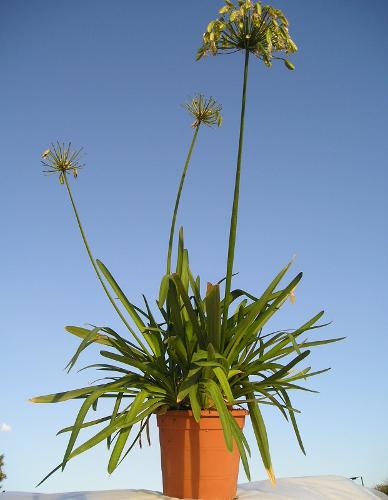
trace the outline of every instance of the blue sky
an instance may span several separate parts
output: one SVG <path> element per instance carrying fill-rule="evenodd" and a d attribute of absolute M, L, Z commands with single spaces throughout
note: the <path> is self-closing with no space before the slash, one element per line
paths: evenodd
<path fill-rule="evenodd" d="M 56 178 L 41 176 L 40 155 L 51 141 L 64 140 L 84 147 L 86 167 L 72 186 L 95 255 L 103 260 L 118 278 L 129 297 L 138 302 L 142 293 L 155 298 L 164 267 L 170 217 L 181 168 L 192 135 L 191 120 L 180 105 L 194 92 L 205 92 L 223 103 L 224 125 L 219 129 L 201 129 L 183 195 L 179 223 L 184 225 L 193 270 L 211 282 L 224 275 L 237 143 L 242 69 L 242 54 L 193 61 L 203 30 L 223 3 L 215 0 L 156 3 L 92 1 L 4 0 L 0 5 L 0 67 L 2 178 L 0 185 L 2 242 L 1 331 L 0 376 L 3 383 L 0 399 L 0 424 L 8 425 L 0 433 L 0 453 L 5 453 L 6 490 L 30 490 L 62 457 L 67 439 L 54 436 L 59 429 L 72 423 L 79 403 L 32 405 L 26 402 L 32 396 L 83 386 L 99 376 L 92 373 L 66 374 L 63 368 L 77 347 L 77 340 L 64 332 L 63 325 L 100 324 L 122 330 L 87 261 L 65 191 Z M 283 9 L 291 23 L 290 31 L 300 49 L 292 59 L 297 69 L 292 73 L 279 64 L 269 70 L 256 60 L 251 61 L 235 270 L 239 272 L 234 285 L 259 293 L 294 253 L 297 257 L 293 272 L 305 271 L 295 305 L 288 305 L 272 324 L 275 329 L 296 327 L 323 308 L 332 324 L 320 333 L 327 337 L 347 336 L 347 341 L 319 349 L 311 356 L 314 368 L 333 367 L 330 372 L 309 382 L 320 394 L 295 394 L 295 405 L 303 411 L 299 421 L 308 457 L 301 455 L 290 426 L 273 411 L 266 411 L 275 472 L 281 477 L 323 474 L 362 475 L 370 486 L 388 477 L 387 376 L 387 208 L 387 91 L 388 5 L 386 1 L 338 0 L 335 5 L 319 0 L 278 0 L 274 5 Z M 106 471 L 108 454 L 102 446 L 77 459 L 39 488 L 41 492 L 125 488 L 161 489 L 157 432 L 152 426 L 152 447 L 135 451 L 110 478 Z M 253 479 L 266 478 L 257 452 L 250 461 Z M 80 367 L 97 361 L 97 349 L 83 355 Z M 249 426 L 246 435 L 254 441 Z"/>

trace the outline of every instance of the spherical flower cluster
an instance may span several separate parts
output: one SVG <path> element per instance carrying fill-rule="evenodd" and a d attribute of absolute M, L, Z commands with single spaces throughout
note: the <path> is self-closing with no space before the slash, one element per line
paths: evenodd
<path fill-rule="evenodd" d="M 294 68 L 293 64 L 288 60 L 287 55 L 297 51 L 297 46 L 291 38 L 288 31 L 288 22 L 282 11 L 268 5 L 262 6 L 261 2 L 253 2 L 249 0 L 238 0 L 238 6 L 230 0 L 226 0 L 226 4 L 219 11 L 221 16 L 209 23 L 206 31 L 203 35 L 203 43 L 197 54 L 197 60 L 209 53 L 215 55 L 219 52 L 230 53 L 241 50 L 248 51 L 263 61 L 269 68 L 272 64 L 272 59 L 282 59 L 289 70 Z M 280 57 L 280 53 L 284 53 L 286 57 Z"/>
<path fill-rule="evenodd" d="M 83 167 L 79 162 L 79 158 L 82 148 L 78 150 L 73 150 L 70 142 L 66 147 L 63 142 L 62 145 L 58 141 L 57 144 L 51 144 L 51 148 L 45 150 L 41 156 L 43 166 L 47 168 L 43 172 L 49 175 L 52 174 L 59 173 L 59 182 L 64 185 L 66 172 L 72 173 L 74 178 L 77 178 L 79 169 Z"/>
<path fill-rule="evenodd" d="M 222 116 L 221 114 L 222 106 L 215 101 L 212 97 L 208 98 L 201 94 L 197 94 L 188 102 L 184 104 L 185 109 L 195 118 L 195 120 L 192 125 L 193 129 L 197 127 L 202 123 L 210 127 L 214 125 L 221 126 L 222 122 Z"/>

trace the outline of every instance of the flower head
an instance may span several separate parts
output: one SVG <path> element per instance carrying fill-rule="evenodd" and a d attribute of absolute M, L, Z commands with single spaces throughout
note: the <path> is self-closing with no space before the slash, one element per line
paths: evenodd
<path fill-rule="evenodd" d="M 263 61 L 269 68 L 272 64 L 272 59 L 282 59 L 289 70 L 294 68 L 293 64 L 285 57 L 277 55 L 283 53 L 287 55 L 297 51 L 297 47 L 288 33 L 288 22 L 282 11 L 268 5 L 262 6 L 261 2 L 253 2 L 249 0 L 238 0 L 238 6 L 230 0 L 225 0 L 226 4 L 219 10 L 220 16 L 208 24 L 207 29 L 203 36 L 203 43 L 197 54 L 197 60 L 209 53 L 215 55 L 219 52 L 230 53 L 241 50 L 247 50 Z"/>
<path fill-rule="evenodd" d="M 192 125 L 193 128 L 200 127 L 198 126 L 202 123 L 210 127 L 214 125 L 221 126 L 222 122 L 222 116 L 221 114 L 222 106 L 215 101 L 212 97 L 208 98 L 201 94 L 197 94 L 188 102 L 184 104 L 185 109 L 195 118 L 195 120 Z"/>
<path fill-rule="evenodd" d="M 59 173 L 59 180 L 62 185 L 65 180 L 65 174 L 68 172 L 72 173 L 74 178 L 77 178 L 79 169 L 83 167 L 79 162 L 79 158 L 82 148 L 78 150 L 73 150 L 70 142 L 67 147 L 63 142 L 61 145 L 58 141 L 56 145 L 52 143 L 50 148 L 45 150 L 42 154 L 42 165 L 48 169 L 42 171 L 48 175 L 52 174 Z"/>

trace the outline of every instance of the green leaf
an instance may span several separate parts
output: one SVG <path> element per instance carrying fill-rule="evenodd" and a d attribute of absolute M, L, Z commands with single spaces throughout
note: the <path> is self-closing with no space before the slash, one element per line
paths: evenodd
<path fill-rule="evenodd" d="M 230 371 L 229 369 L 228 376 L 228 380 L 229 380 L 235 376 L 236 375 L 243 373 L 240 369 L 231 369 Z"/>
<path fill-rule="evenodd" d="M 233 447 L 233 443 L 232 434 L 230 426 L 230 422 L 228 416 L 228 411 L 219 388 L 216 383 L 212 380 L 208 379 L 203 379 L 203 383 L 209 395 L 214 402 L 216 408 L 218 412 L 220 417 L 221 423 L 224 433 L 225 442 L 228 450 L 232 453 Z"/>
<path fill-rule="evenodd" d="M 173 391 L 173 389 L 170 381 L 164 372 L 161 371 L 160 367 L 154 363 L 146 362 L 140 362 L 137 360 L 116 354 L 109 351 L 100 351 L 100 354 L 103 356 L 137 368 L 143 372 L 147 376 L 151 376 L 161 383 L 168 391 Z"/>
<path fill-rule="evenodd" d="M 162 279 L 160 285 L 158 302 L 159 307 L 163 307 L 167 297 L 169 278 L 169 274 L 165 274 Z"/>
<path fill-rule="evenodd" d="M 253 306 L 252 309 L 246 318 L 240 322 L 236 329 L 231 341 L 224 352 L 231 364 L 239 350 L 239 346 L 245 336 L 247 338 L 247 331 L 248 327 L 252 326 L 248 333 L 250 337 L 261 328 L 273 313 L 277 311 L 281 304 L 287 298 L 289 293 L 296 285 L 302 277 L 302 273 L 298 274 L 282 292 L 277 299 L 264 310 L 263 309 L 267 302 L 267 298 L 273 290 L 272 286 L 274 282 L 276 283 L 279 276 L 283 276 L 288 267 L 286 267 L 275 279 L 260 298 Z"/>
<path fill-rule="evenodd" d="M 273 340 L 269 340 L 265 345 L 265 348 L 273 343 L 276 344 L 271 349 L 261 356 L 262 361 L 272 358 L 277 354 L 289 343 L 291 342 L 287 335 L 284 341 L 275 343 Z M 320 319 L 324 313 L 324 311 L 320 311 L 320 312 L 307 322 L 299 328 L 292 333 L 294 339 L 300 335 L 305 331 L 310 329 L 312 325 Z"/>
<path fill-rule="evenodd" d="M 271 458 L 269 448 L 267 433 L 264 421 L 257 403 L 249 402 L 248 407 L 251 420 L 256 439 L 259 449 L 264 466 L 270 479 L 273 484 L 274 481 L 274 476 L 272 468 Z M 254 399 L 254 395 L 253 392 L 247 395 L 250 399 Z"/>
<path fill-rule="evenodd" d="M 225 395 L 226 399 L 229 404 L 233 404 L 233 403 L 235 399 L 232 392 L 227 378 L 223 369 L 221 368 L 216 367 L 212 369 L 216 376 Z"/>
<path fill-rule="evenodd" d="M 246 476 L 249 482 L 251 479 L 250 473 L 246 450 L 250 456 L 250 449 L 247 441 L 242 431 L 238 425 L 232 414 L 228 412 L 230 419 L 230 425 L 232 434 L 237 445 Z"/>
<path fill-rule="evenodd" d="M 183 254 L 182 265 L 181 278 L 183 286 L 186 291 L 186 293 L 188 293 L 189 285 L 189 261 L 188 250 L 184 248 Z"/>
<path fill-rule="evenodd" d="M 121 392 L 117 395 L 113 411 L 111 416 L 110 419 L 111 425 L 117 417 L 119 411 L 123 396 L 123 393 Z M 107 441 L 107 448 L 110 449 L 111 441 L 111 436 L 108 436 Z"/>
<path fill-rule="evenodd" d="M 291 361 L 285 366 L 272 375 L 265 379 L 264 380 L 263 382 L 267 383 L 273 381 L 280 381 L 282 376 L 288 373 L 290 369 L 301 361 L 310 354 L 310 353 L 309 349 L 299 355 Z"/>
<path fill-rule="evenodd" d="M 220 289 L 219 285 L 213 285 L 210 283 L 208 283 L 205 301 L 207 314 L 206 319 L 208 338 L 214 347 L 216 351 L 219 351 L 221 346 L 221 317 L 220 294 Z"/>
<path fill-rule="evenodd" d="M 122 462 L 133 448 L 137 441 L 140 441 L 141 433 L 143 432 L 144 428 L 147 428 L 148 430 L 148 426 L 150 415 L 147 418 L 146 416 L 145 422 L 142 424 L 138 433 L 133 441 L 130 446 L 120 460 L 118 466 Z M 149 443 L 150 445 L 150 440 Z"/>
<path fill-rule="evenodd" d="M 114 422 L 96 434 L 96 435 L 89 439 L 73 451 L 69 457 L 69 460 L 95 446 L 120 428 L 122 428 L 124 424 L 124 416 L 120 415 Z M 148 401 L 148 406 L 146 410 L 136 416 L 135 420 L 125 425 L 133 425 L 138 422 L 145 418 L 150 414 L 155 411 L 158 407 L 164 405 L 164 402 L 156 398 L 155 399 Z"/>
<path fill-rule="evenodd" d="M 122 452 L 129 435 L 132 428 L 131 422 L 137 415 L 142 406 L 142 404 L 147 396 L 147 394 L 145 391 L 141 391 L 136 397 L 131 405 L 129 410 L 126 414 L 122 424 L 127 425 L 127 427 L 121 430 L 112 452 L 108 465 L 108 473 L 111 474 L 115 469 L 119 461 Z"/>
<path fill-rule="evenodd" d="M 180 227 L 179 231 L 178 248 L 177 261 L 176 268 L 176 272 L 180 277 L 182 273 L 183 256 L 184 250 L 184 244 L 183 227 Z"/>
<path fill-rule="evenodd" d="M 179 299 L 178 293 L 177 286 L 173 279 L 169 279 L 169 284 L 167 298 L 167 305 L 170 315 L 170 323 L 172 324 L 172 328 L 175 335 L 179 336 L 184 338 L 184 329 L 181 314 L 181 305 Z"/>
<path fill-rule="evenodd" d="M 96 335 L 100 329 L 96 327 L 92 330 L 84 337 L 77 350 L 65 368 L 68 372 L 69 373 L 76 362 L 79 356 L 82 352 L 85 349 L 94 342 Z"/>
<path fill-rule="evenodd" d="M 91 393 L 95 388 L 99 388 L 106 387 L 106 383 L 105 385 L 90 386 L 78 389 L 57 393 L 41 396 L 31 398 L 29 401 L 35 403 L 55 403 L 77 398 Z"/>
<path fill-rule="evenodd" d="M 102 423 L 111 419 L 111 416 L 106 416 L 108 417 L 103 417 L 95 420 L 83 423 L 81 426 L 82 429 L 85 428 Z M 59 435 L 63 433 L 70 432 L 74 429 L 74 425 L 73 425 L 62 429 L 58 431 L 56 435 Z"/>
<path fill-rule="evenodd" d="M 306 455 L 306 454 L 302 440 L 300 434 L 297 424 L 295 416 L 293 411 L 289 409 L 289 414 L 298 443 L 303 454 Z M 292 408 L 292 405 L 289 397 L 286 390 L 282 389 L 280 389 L 280 391 L 288 407 Z"/>
<path fill-rule="evenodd" d="M 96 262 L 99 268 L 110 285 L 129 314 L 139 330 L 143 333 L 145 326 L 143 322 L 138 314 L 133 307 L 109 271 L 106 267 L 101 261 L 97 259 Z M 146 353 L 147 351 L 140 339 L 136 334 L 132 328 L 130 331 L 136 340 Z M 148 344 L 154 352 L 153 343 L 148 341 Z"/>
<path fill-rule="evenodd" d="M 107 384 L 101 388 L 93 388 L 93 392 L 86 398 L 81 407 L 79 411 L 72 430 L 62 463 L 63 463 L 62 470 L 63 470 L 73 448 L 76 440 L 81 429 L 81 425 L 82 425 L 87 413 L 95 401 L 105 392 L 111 391 L 120 386 L 122 382 L 118 382 Z"/>
<path fill-rule="evenodd" d="M 85 337 L 89 335 L 92 330 L 75 326 L 66 326 L 65 329 L 68 332 L 76 336 L 84 339 Z M 111 344 L 110 340 L 107 336 L 96 333 L 94 337 L 93 341 L 100 344 L 111 346 Z"/>
<path fill-rule="evenodd" d="M 198 395 L 198 384 L 194 384 L 190 389 L 189 394 L 190 403 L 194 418 L 198 424 L 199 420 L 200 422 L 201 412 L 201 407 Z"/>
<path fill-rule="evenodd" d="M 199 366 L 198 368 L 194 368 L 190 370 L 188 374 L 179 387 L 179 391 L 177 397 L 177 401 L 178 403 L 182 401 L 192 389 L 193 387 L 197 385 L 201 369 Z"/>
<path fill-rule="evenodd" d="M 195 312 L 191 304 L 190 299 L 184 288 L 180 278 L 176 273 L 173 274 L 171 279 L 175 282 L 178 291 L 185 307 L 193 327 L 193 332 L 202 343 L 202 348 L 205 341 L 204 336 L 199 323 Z"/>

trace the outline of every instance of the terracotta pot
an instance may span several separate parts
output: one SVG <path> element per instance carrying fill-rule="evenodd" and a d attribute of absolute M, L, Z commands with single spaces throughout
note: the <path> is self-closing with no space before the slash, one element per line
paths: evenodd
<path fill-rule="evenodd" d="M 196 423 L 191 410 L 181 410 L 179 411 L 169 411 L 165 414 L 156 416 L 159 430 L 161 453 L 161 461 L 163 480 L 163 494 L 172 497 L 207 500 L 232 500 L 236 495 L 240 456 L 235 442 L 231 453 L 227 450 L 218 411 L 201 410 L 201 418 L 199 423 Z M 232 410 L 231 413 L 242 430 L 248 411 L 242 410 Z"/>

